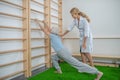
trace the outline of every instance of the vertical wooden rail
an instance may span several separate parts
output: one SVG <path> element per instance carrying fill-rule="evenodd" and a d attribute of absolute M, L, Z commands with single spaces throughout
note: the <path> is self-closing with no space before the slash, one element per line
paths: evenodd
<path fill-rule="evenodd" d="M 58 33 L 62 33 L 62 0 L 58 0 L 58 23 L 60 32 Z"/>
<path fill-rule="evenodd" d="M 28 0 L 28 17 L 27 15 L 28 19 L 28 38 L 27 36 L 28 40 L 28 68 L 29 78 L 32 74 L 31 70 L 32 72 L 31 68 L 32 70 L 31 66 L 32 68 L 31 63 L 31 29 L 30 24 L 31 20 L 30 15 L 31 11 L 30 6 L 30 0 Z"/>
<path fill-rule="evenodd" d="M 47 45 L 47 47 L 45 49 L 45 53 L 49 54 L 47 56 L 46 54 L 45 60 L 47 63 L 46 62 L 46 67 L 49 67 L 47 68 L 51 67 L 51 58 L 50 60 L 51 54 L 51 49 L 50 38 L 47 36 L 44 37 L 48 39 L 45 39 L 45 45 Z M 44 18 L 48 25 L 49 27 L 50 25 L 50 0 L 44 0 L 44 2 L 45 6 L 48 6 L 43 8 L 45 9 L 44 10 L 45 14 L 48 14 L 43 16 L 45 17 Z"/>
<path fill-rule="evenodd" d="M 23 56 L 24 60 L 26 60 L 24 63 L 25 77 L 29 77 L 30 75 L 30 70 L 29 69 L 30 65 L 29 61 L 30 63 L 29 59 L 30 49 L 29 50 L 30 44 L 30 43 L 29 39 L 30 41 L 29 36 L 29 31 L 30 33 L 29 28 L 29 0 L 23 0 L 23 4 L 22 2 L 24 8 L 25 6 L 25 9 L 23 9 L 23 17 L 27 18 L 25 19 L 23 19 L 23 28 L 26 28 L 26 30 L 23 30 L 23 38 L 27 39 L 25 40 L 23 40 L 23 49 L 24 47 L 25 51 L 23 51 Z"/>

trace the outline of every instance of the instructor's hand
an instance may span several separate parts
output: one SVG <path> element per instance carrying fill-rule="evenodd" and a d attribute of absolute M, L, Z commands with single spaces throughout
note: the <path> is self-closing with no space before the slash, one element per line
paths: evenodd
<path fill-rule="evenodd" d="M 83 44 L 82 46 L 85 50 L 86 48 L 86 44 Z"/>
<path fill-rule="evenodd" d="M 59 36 L 63 37 L 63 34 L 61 33 L 59 33 Z"/>

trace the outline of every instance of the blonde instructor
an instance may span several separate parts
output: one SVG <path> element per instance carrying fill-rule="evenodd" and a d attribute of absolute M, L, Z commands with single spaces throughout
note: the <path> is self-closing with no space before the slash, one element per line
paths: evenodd
<path fill-rule="evenodd" d="M 65 35 L 72 30 L 75 26 L 78 28 L 80 35 L 80 51 L 83 63 L 86 63 L 86 59 L 88 59 L 88 61 L 89 61 L 91 66 L 94 67 L 94 66 L 91 54 L 89 53 L 92 53 L 93 47 L 92 33 L 90 27 L 90 20 L 87 15 L 80 11 L 79 10 L 78 8 L 72 8 L 70 11 L 71 15 L 73 18 L 74 19 L 70 26 L 68 27 L 68 31 L 67 29 L 63 34 L 60 35 L 63 36 Z"/>

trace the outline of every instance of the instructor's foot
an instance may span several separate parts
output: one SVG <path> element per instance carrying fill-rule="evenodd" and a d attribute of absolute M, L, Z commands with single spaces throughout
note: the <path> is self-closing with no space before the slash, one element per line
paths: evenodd
<path fill-rule="evenodd" d="M 100 80 L 103 74 L 104 73 L 100 72 L 97 74 L 97 78 L 94 80 Z"/>

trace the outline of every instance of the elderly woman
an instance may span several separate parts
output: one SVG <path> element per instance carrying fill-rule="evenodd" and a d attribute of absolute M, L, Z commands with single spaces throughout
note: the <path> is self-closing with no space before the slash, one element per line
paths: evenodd
<path fill-rule="evenodd" d="M 103 73 L 99 71 L 95 68 L 81 62 L 76 59 L 77 58 L 72 57 L 71 53 L 65 48 L 63 44 L 60 36 L 59 35 L 59 29 L 56 27 L 52 27 L 51 30 L 43 20 L 43 22 L 45 25 L 44 29 L 36 18 L 35 22 L 36 20 L 36 22 L 44 33 L 50 37 L 51 41 L 51 45 L 57 54 L 52 55 L 51 59 L 52 58 L 53 65 L 56 69 L 56 72 L 62 74 L 62 72 L 58 62 L 59 58 L 63 59 L 65 61 L 73 67 L 77 69 L 79 73 L 80 72 L 84 72 L 87 73 L 96 74 L 97 76 L 95 80 L 100 80 L 101 76 L 102 78 Z"/>

